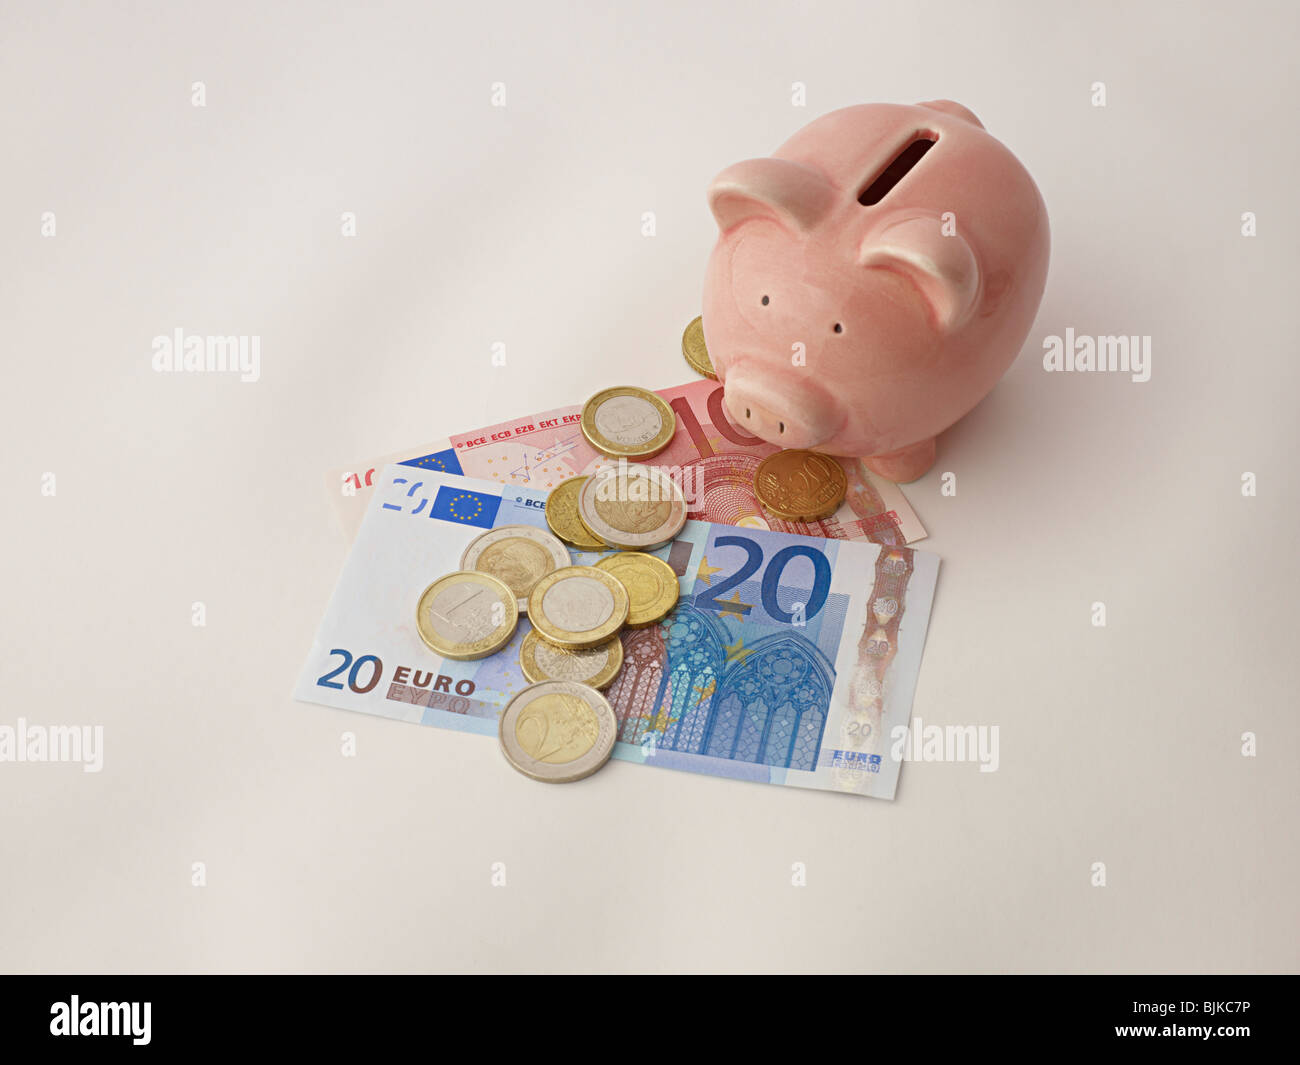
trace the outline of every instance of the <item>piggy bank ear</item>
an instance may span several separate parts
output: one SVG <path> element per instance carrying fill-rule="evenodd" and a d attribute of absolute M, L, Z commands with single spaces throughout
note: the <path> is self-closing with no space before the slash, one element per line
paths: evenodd
<path fill-rule="evenodd" d="M 834 189 L 820 173 L 806 166 L 786 160 L 768 157 L 743 161 L 727 168 L 715 177 L 708 191 L 709 204 L 721 231 L 725 231 L 744 221 L 755 218 L 768 218 L 792 229 L 806 231 L 828 212 L 834 200 Z"/>
<path fill-rule="evenodd" d="M 960 325 L 975 307 L 979 291 L 979 269 L 972 250 L 958 232 L 945 235 L 945 223 L 938 217 L 915 215 L 892 221 L 868 234 L 860 246 L 859 261 L 865 268 L 889 270 L 903 275 L 917 287 L 929 305 L 940 331 L 948 332 Z"/>
<path fill-rule="evenodd" d="M 935 100 L 920 103 L 919 106 L 958 117 L 972 124 L 981 129 L 985 128 L 975 114 L 960 104 L 950 100 Z"/>

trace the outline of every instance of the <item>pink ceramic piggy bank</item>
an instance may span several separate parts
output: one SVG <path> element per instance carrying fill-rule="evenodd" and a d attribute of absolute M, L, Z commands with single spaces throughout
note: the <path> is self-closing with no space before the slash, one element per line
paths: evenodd
<path fill-rule="evenodd" d="M 911 106 L 880 104 L 851 107 L 824 115 L 799 131 L 770 157 L 739 162 L 716 176 L 708 194 L 720 230 L 704 286 L 703 321 L 707 350 L 725 390 L 726 407 L 738 427 L 779 446 L 864 458 L 871 469 L 892 480 L 908 482 L 924 474 L 935 460 L 935 438 L 987 394 L 1016 356 L 1031 326 L 1043 290 L 1049 254 L 1049 223 L 1040 194 L 1026 169 L 967 109 L 948 100 Z"/>

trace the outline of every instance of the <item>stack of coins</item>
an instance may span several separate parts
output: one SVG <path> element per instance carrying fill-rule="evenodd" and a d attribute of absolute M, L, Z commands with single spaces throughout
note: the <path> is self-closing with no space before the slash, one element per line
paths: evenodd
<path fill-rule="evenodd" d="M 619 551 L 600 560 L 595 566 L 569 566 L 549 572 L 535 584 L 528 598 L 527 613 L 533 627 L 523 640 L 519 658 L 522 671 L 533 684 L 512 698 L 500 719 L 499 734 L 503 754 L 514 768 L 533 779 L 549 782 L 571 782 L 592 774 L 608 760 L 617 730 L 617 717 L 599 690 L 613 682 L 623 665 L 623 650 L 619 632 L 624 628 L 650 625 L 664 618 L 676 604 L 679 593 L 678 577 L 667 563 L 650 554 Z"/>
<path fill-rule="evenodd" d="M 587 400 L 580 424 L 585 438 L 602 454 L 619 462 L 563 482 L 552 491 L 546 503 L 546 530 L 520 524 L 497 527 L 473 539 L 461 557 L 461 570 L 437 579 L 422 593 L 417 608 L 417 628 L 430 649 L 446 658 L 481 658 L 499 651 L 512 641 L 520 615 L 526 614 L 532 626 L 518 653 L 522 673 L 532 683 L 509 701 L 498 724 L 502 751 L 512 766 L 535 780 L 567 783 L 592 774 L 609 759 L 617 731 L 617 716 L 599 690 L 614 682 L 624 662 L 620 630 L 651 625 L 665 618 L 679 600 L 679 578 L 666 562 L 647 552 L 671 543 L 685 524 L 688 507 L 680 487 L 660 469 L 628 463 L 652 458 L 670 445 L 677 426 L 673 409 L 652 391 L 630 386 L 603 390 Z M 683 337 L 683 353 L 711 377 L 698 318 Z M 582 552 L 612 552 L 593 566 L 573 565 L 567 544 Z"/>

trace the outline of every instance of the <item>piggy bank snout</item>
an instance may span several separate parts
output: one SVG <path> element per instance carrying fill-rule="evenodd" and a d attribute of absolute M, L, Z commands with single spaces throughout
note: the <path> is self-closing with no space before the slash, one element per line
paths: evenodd
<path fill-rule="evenodd" d="M 827 438 L 823 428 L 829 424 L 827 413 L 810 397 L 801 395 L 794 387 L 786 391 L 757 387 L 750 382 L 729 377 L 724 389 L 724 402 L 733 425 L 742 431 L 784 448 L 812 448 Z"/>

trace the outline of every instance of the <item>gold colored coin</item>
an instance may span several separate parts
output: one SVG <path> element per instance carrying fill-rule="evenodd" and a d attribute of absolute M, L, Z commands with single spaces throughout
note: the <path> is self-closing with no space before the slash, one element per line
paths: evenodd
<path fill-rule="evenodd" d="M 498 651 L 510 641 L 516 629 L 519 613 L 516 596 L 504 582 L 494 576 L 476 571 L 460 571 L 442 576 L 430 584 L 421 595 L 417 604 L 416 621 L 420 637 L 431 650 L 445 658 L 462 660 L 483 658 Z"/>
<path fill-rule="evenodd" d="M 546 574 L 534 587 L 529 597 L 528 614 L 535 629 L 545 640 L 567 649 L 581 649 L 593 647 L 610 639 L 623 627 L 628 617 L 629 601 L 627 590 L 617 578 L 595 567 L 571 566 Z"/>
<path fill-rule="evenodd" d="M 596 534 L 582 517 L 580 508 L 578 514 L 578 519 L 586 535 L 594 542 L 600 544 L 600 547 L 593 550 L 601 550 L 608 549 L 611 545 L 606 543 Z"/>
<path fill-rule="evenodd" d="M 676 428 L 676 419 L 672 408 L 657 394 L 642 388 L 627 386 L 607 389 L 597 393 L 585 402 L 581 418 L 581 430 L 588 442 L 600 453 L 614 458 L 647 459 L 662 452 L 672 441 Z"/>
<path fill-rule="evenodd" d="M 687 325 L 682 338 L 682 350 L 685 360 L 695 371 L 703 376 L 714 380 L 718 379 L 707 350 L 702 323 L 702 317 L 698 316 Z"/>
<path fill-rule="evenodd" d="M 787 520 L 813 521 L 832 515 L 844 500 L 847 490 L 847 478 L 838 461 L 830 456 L 806 450 L 786 450 L 775 453 L 762 461 L 755 472 L 754 487 L 759 503 L 773 515 Z"/>
<path fill-rule="evenodd" d="M 548 526 L 556 536 L 578 548 L 587 551 L 603 549 L 606 545 L 590 531 L 582 521 L 578 512 L 577 502 L 582 486 L 587 480 L 587 476 L 577 476 L 562 482 L 551 491 L 546 501 L 545 515 Z"/>
<path fill-rule="evenodd" d="M 663 619 L 676 605 L 680 592 L 678 578 L 668 563 L 653 555 L 640 552 L 620 552 L 600 560 L 595 566 L 612 574 L 627 588 L 630 604 L 627 626 L 631 629 L 646 626 Z"/>
<path fill-rule="evenodd" d="M 617 636 L 593 648 L 572 650 L 559 647 L 548 642 L 534 629 L 526 633 L 521 646 L 519 660 L 523 674 L 532 684 L 550 680 L 564 680 L 586 684 L 597 689 L 604 689 L 616 678 L 623 664 L 623 650 L 621 641 Z"/>

